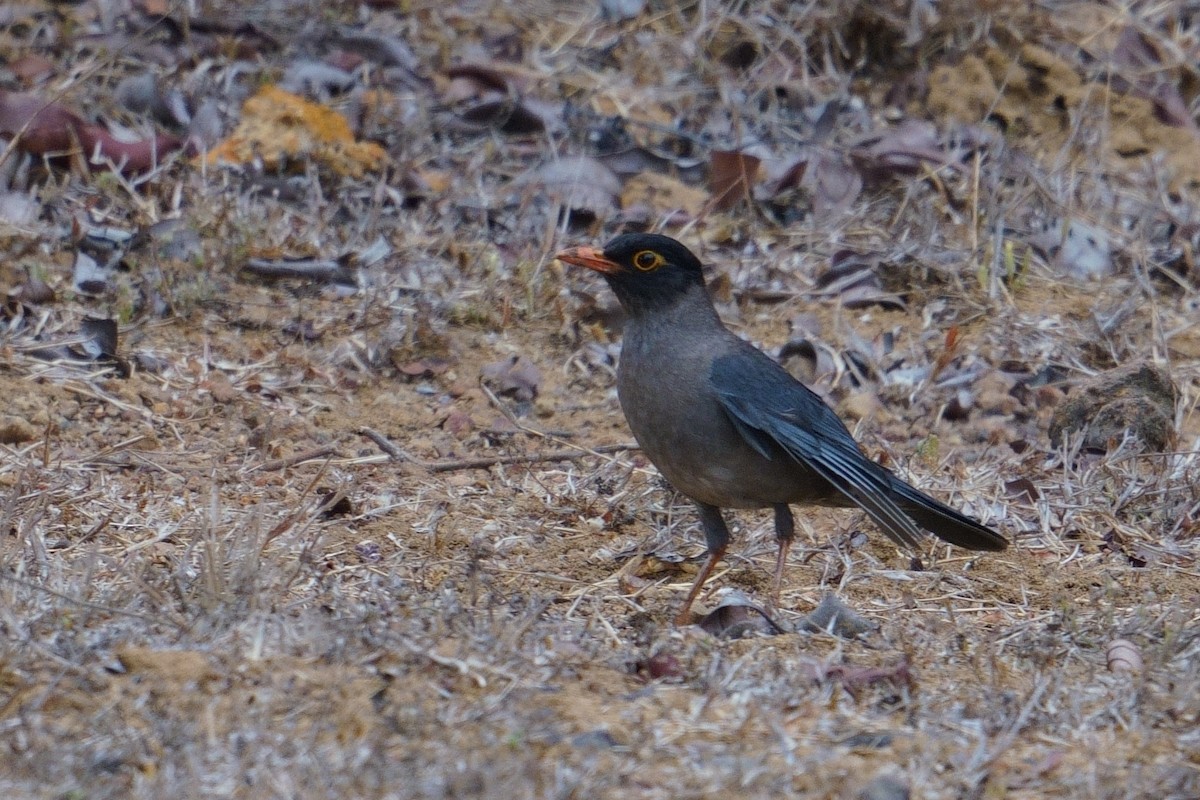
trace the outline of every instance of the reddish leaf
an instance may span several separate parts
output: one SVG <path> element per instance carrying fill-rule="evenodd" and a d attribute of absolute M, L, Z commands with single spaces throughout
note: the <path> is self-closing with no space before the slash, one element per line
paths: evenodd
<path fill-rule="evenodd" d="M 914 682 L 914 677 L 907 661 L 901 661 L 894 665 L 874 667 L 862 667 L 846 664 L 835 664 L 824 669 L 824 674 L 818 676 L 818 680 L 827 681 L 836 681 L 853 694 L 859 689 L 878 683 L 890 683 L 897 686 L 911 686 Z"/>
<path fill-rule="evenodd" d="M 442 374 L 448 370 L 452 363 L 448 359 L 437 357 L 427 357 L 400 365 L 396 368 L 404 375 L 414 378 L 427 378 Z"/>
<path fill-rule="evenodd" d="M 668 653 L 657 653 L 637 662 L 633 666 L 638 676 L 650 681 L 667 679 L 678 680 L 684 676 L 684 671 L 679 661 L 675 656 Z"/>
<path fill-rule="evenodd" d="M 462 438 L 469 433 L 475 428 L 475 423 L 472 417 L 468 413 L 461 411 L 452 411 L 441 423 L 440 427 L 458 438 Z"/>
<path fill-rule="evenodd" d="M 29 53 L 9 62 L 8 68 L 17 79 L 26 86 L 30 86 L 46 79 L 54 73 L 56 66 L 53 62 L 36 53 Z"/>
<path fill-rule="evenodd" d="M 761 161 L 758 157 L 735 151 L 726 151 L 714 150 L 711 155 L 709 183 L 712 198 L 711 202 L 712 208 L 718 211 L 727 211 L 741 200 L 750 197 L 750 191 L 756 180 Z"/>
<path fill-rule="evenodd" d="M 800 185 L 807 171 L 810 160 L 810 155 L 806 154 L 787 167 L 777 179 L 774 184 L 774 189 L 776 193 L 785 191 L 796 187 Z"/>
<path fill-rule="evenodd" d="M 18 149 L 36 156 L 65 157 L 74 152 L 83 155 L 87 164 L 104 168 L 111 166 L 126 174 L 144 173 L 156 167 L 165 155 L 183 147 L 184 141 L 175 136 L 163 135 L 135 142 L 120 141 L 99 126 L 88 123 L 61 105 L 33 95 L 0 91 L 0 134 L 16 137 Z"/>

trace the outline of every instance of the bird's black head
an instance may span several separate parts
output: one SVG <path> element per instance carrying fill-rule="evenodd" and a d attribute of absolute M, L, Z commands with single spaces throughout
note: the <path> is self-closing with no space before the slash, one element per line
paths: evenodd
<path fill-rule="evenodd" d="M 658 234 L 636 233 L 620 235 L 609 242 L 602 250 L 594 247 L 576 247 L 558 253 L 556 257 L 566 263 L 587 267 L 603 274 L 627 312 L 633 315 L 648 311 L 656 311 L 671 306 L 694 287 L 704 288 L 704 281 L 701 263 L 683 244 L 667 236 Z"/>

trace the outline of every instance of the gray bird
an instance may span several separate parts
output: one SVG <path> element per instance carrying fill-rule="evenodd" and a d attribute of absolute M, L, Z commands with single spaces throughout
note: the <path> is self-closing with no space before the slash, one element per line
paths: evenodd
<path fill-rule="evenodd" d="M 707 295 L 701 263 L 682 243 L 659 234 L 624 234 L 602 248 L 576 247 L 557 253 L 558 260 L 602 273 L 627 314 L 618 373 L 618 396 L 628 424 L 645 454 L 676 489 L 696 502 L 707 545 L 707 557 L 676 619 L 676 625 L 689 624 L 693 603 L 713 569 L 726 552 L 730 536 L 721 508 L 773 508 L 778 549 L 774 576 L 774 599 L 778 598 L 783 569 L 795 533 L 790 503 L 861 508 L 895 543 L 915 550 L 927 530 L 946 542 L 972 550 L 1001 551 L 1008 545 L 1001 535 L 919 491 L 863 455 L 846 426 L 822 400 L 769 357 L 725 328 Z"/>

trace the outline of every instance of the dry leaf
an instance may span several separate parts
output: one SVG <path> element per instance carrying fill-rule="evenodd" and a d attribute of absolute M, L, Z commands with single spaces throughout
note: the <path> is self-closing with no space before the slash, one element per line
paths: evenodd
<path fill-rule="evenodd" d="M 711 154 L 709 181 L 712 207 L 719 211 L 726 211 L 733 207 L 741 200 L 750 198 L 752 188 L 756 183 L 761 161 L 758 157 L 740 152 L 714 150 Z"/>
<path fill-rule="evenodd" d="M 101 126 L 89 123 L 59 104 L 34 95 L 0 91 L 0 137 L 15 138 L 18 149 L 31 154 L 61 160 L 75 154 L 83 165 L 100 169 L 114 168 L 121 173 L 133 175 L 147 172 L 158 166 L 167 155 L 184 147 L 183 139 L 165 134 L 137 141 L 124 141 L 116 138 Z"/>
<path fill-rule="evenodd" d="M 537 367 L 529 361 L 515 355 L 506 359 L 481 366 L 481 375 L 488 383 L 492 384 L 497 394 L 511 396 L 520 401 L 530 401 L 537 396 L 541 375 Z"/>
<path fill-rule="evenodd" d="M 859 615 L 847 606 L 835 595 L 831 593 L 825 595 L 816 609 L 812 611 L 800 626 L 800 630 L 826 633 L 845 638 L 853 638 L 875 631 L 877 626 Z"/>
<path fill-rule="evenodd" d="M 620 182 L 615 174 L 597 159 L 583 156 L 577 156 L 553 160 L 533 169 L 513 180 L 513 188 L 529 187 L 542 189 L 547 196 L 571 211 L 582 212 L 595 218 L 609 215 L 617 210 L 617 196 L 620 190 Z"/>
<path fill-rule="evenodd" d="M 774 621 L 763 609 L 752 603 L 741 592 L 729 591 L 717 607 L 699 619 L 696 624 L 708 633 L 718 638 L 737 639 L 755 633 L 767 635 L 777 635 L 787 632 L 784 628 Z"/>

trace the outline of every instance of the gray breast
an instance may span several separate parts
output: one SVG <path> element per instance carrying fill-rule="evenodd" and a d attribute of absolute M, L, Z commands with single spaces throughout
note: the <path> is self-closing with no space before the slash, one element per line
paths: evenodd
<path fill-rule="evenodd" d="M 729 349 L 728 335 L 706 337 L 679 348 L 676 338 L 655 336 L 660 332 L 651 325 L 627 329 L 618 375 L 618 393 L 631 430 L 648 457 L 676 489 L 696 501 L 720 507 L 749 508 L 813 498 L 821 494 L 822 483 L 781 450 L 768 461 L 745 442 L 719 404 L 708 380 L 712 357 Z"/>

